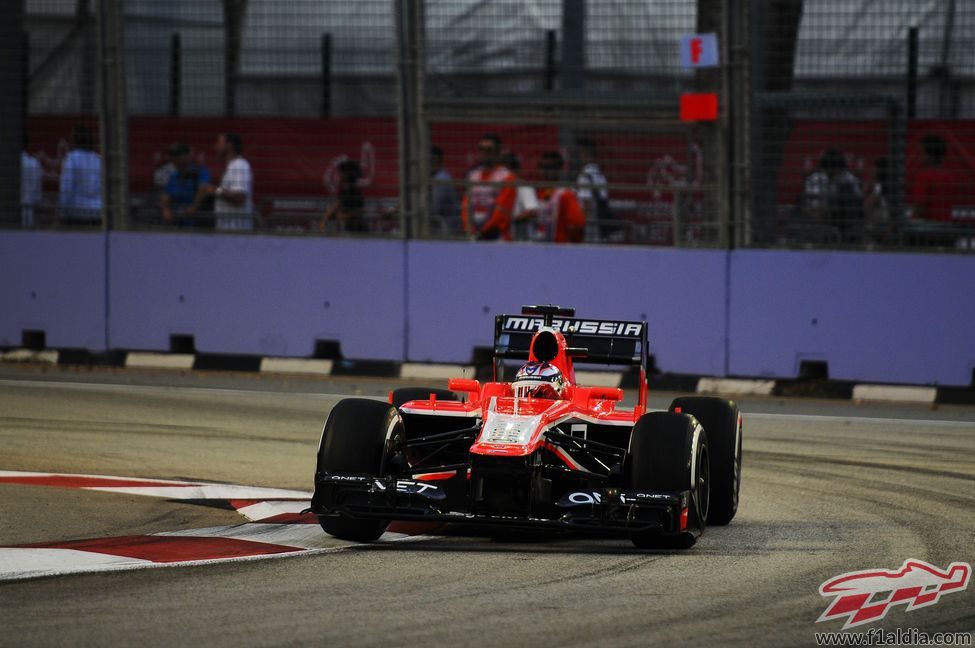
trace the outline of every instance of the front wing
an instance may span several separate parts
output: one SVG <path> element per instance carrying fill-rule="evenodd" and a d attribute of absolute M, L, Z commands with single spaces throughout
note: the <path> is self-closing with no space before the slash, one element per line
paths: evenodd
<path fill-rule="evenodd" d="M 311 510 L 320 516 L 458 523 L 470 525 L 503 525 L 512 527 L 586 530 L 619 534 L 652 531 L 667 535 L 688 532 L 698 533 L 699 529 L 688 528 L 688 508 L 691 492 L 655 492 L 608 488 L 584 488 L 565 493 L 548 507 L 548 515 L 507 515 L 472 511 L 446 484 L 395 477 L 381 477 L 358 474 L 320 472 L 316 476 L 316 488 Z"/>

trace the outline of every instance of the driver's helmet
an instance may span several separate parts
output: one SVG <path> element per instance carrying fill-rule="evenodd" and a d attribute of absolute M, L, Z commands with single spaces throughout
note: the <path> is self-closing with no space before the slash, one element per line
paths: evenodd
<path fill-rule="evenodd" d="M 561 399 L 565 391 L 566 383 L 560 370 L 556 367 L 546 362 L 530 362 L 522 367 L 518 372 L 512 385 L 515 398 L 536 398 Z"/>

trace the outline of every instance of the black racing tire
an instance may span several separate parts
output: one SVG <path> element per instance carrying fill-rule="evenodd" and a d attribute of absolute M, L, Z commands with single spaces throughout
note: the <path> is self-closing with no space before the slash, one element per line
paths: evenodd
<path fill-rule="evenodd" d="M 458 396 L 455 392 L 444 389 L 413 387 L 396 388 L 392 394 L 392 405 L 398 409 L 407 402 L 414 400 L 428 400 L 431 393 L 435 395 L 437 400 L 444 400 L 455 401 L 459 400 Z"/>
<path fill-rule="evenodd" d="M 392 444 L 403 435 L 403 424 L 398 410 L 385 403 L 375 400 L 351 398 L 340 401 L 332 410 L 325 422 L 317 458 L 317 472 L 358 473 L 379 476 L 386 474 L 394 459 L 391 455 Z M 324 531 L 340 539 L 362 542 L 370 542 L 380 538 L 389 524 L 389 520 L 358 519 L 346 517 L 332 517 L 319 515 L 319 521 Z"/>
<path fill-rule="evenodd" d="M 677 411 L 694 416 L 707 431 L 711 461 L 711 489 L 708 525 L 728 525 L 736 515 L 739 505 L 742 470 L 742 421 L 739 409 L 734 401 L 708 397 L 682 397 L 674 400 L 669 411 Z"/>
<path fill-rule="evenodd" d="M 640 548 L 686 549 L 694 544 L 707 523 L 710 494 L 708 439 L 703 427 L 692 416 L 667 412 L 652 412 L 641 417 L 633 428 L 630 449 L 628 485 L 635 490 L 664 491 L 691 491 L 692 495 L 689 505 L 687 530 L 674 535 L 650 531 L 634 533 L 631 537 L 634 544 Z"/>

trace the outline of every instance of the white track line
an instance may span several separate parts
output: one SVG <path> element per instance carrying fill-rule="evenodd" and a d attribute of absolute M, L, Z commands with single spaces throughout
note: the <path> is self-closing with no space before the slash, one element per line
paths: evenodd
<path fill-rule="evenodd" d="M 264 501 L 239 508 L 236 511 L 251 521 L 264 520 L 280 515 L 287 514 L 296 514 L 308 508 L 308 500 L 301 501 Z M 308 498 L 310 501 L 310 493 Z"/>
<path fill-rule="evenodd" d="M 9 379 L 0 379 L 0 385 L 7 385 L 21 387 L 40 387 L 66 389 L 75 389 L 81 391 L 124 391 L 147 392 L 186 392 L 190 393 L 240 395 L 270 397 L 310 397 L 326 399 L 338 399 L 352 397 L 386 401 L 387 397 L 345 393 L 274 391 L 188 386 L 181 386 L 161 385 L 157 386 L 145 385 L 131 385 L 115 383 L 93 383 L 62 381 L 52 381 Z"/>
<path fill-rule="evenodd" d="M 824 415 L 794 414 L 755 413 L 743 412 L 746 423 L 750 419 L 757 419 L 790 421 L 800 421 L 834 423 L 849 421 L 872 424 L 885 425 L 935 426 L 967 428 L 975 429 L 975 421 L 964 421 L 929 419 L 912 419 Z"/>
<path fill-rule="evenodd" d="M 195 485 L 200 485 L 200 482 L 188 482 L 183 480 L 160 479 L 135 476 L 116 476 L 89 474 L 71 473 L 61 473 L 18 471 L 0 470 L 0 477 L 46 477 L 75 478 L 85 478 L 114 481 L 138 481 L 151 482 L 163 484 L 184 485 L 190 484 Z"/>
<path fill-rule="evenodd" d="M 179 537 L 229 538 L 269 544 L 295 547 L 304 550 L 328 548 L 335 541 L 324 532 L 318 524 L 273 524 L 252 522 L 238 525 L 155 533 L 156 536 Z M 406 538 L 405 534 L 389 534 L 391 539 Z"/>
<path fill-rule="evenodd" d="M 294 490 L 218 483 L 206 483 L 135 477 L 125 477 L 83 474 L 42 473 L 0 470 L 0 478 L 35 477 L 74 478 L 95 480 L 108 483 L 94 483 L 82 486 L 64 486 L 57 483 L 51 484 L 38 483 L 29 485 L 72 488 L 113 493 L 120 493 L 178 500 L 231 500 L 288 500 L 295 499 L 307 502 L 313 496 L 311 492 Z M 112 481 L 129 482 L 153 482 L 153 485 L 132 485 L 112 486 Z"/>
<path fill-rule="evenodd" d="M 147 496 L 178 500 L 210 500 L 227 499 L 256 500 L 301 498 L 305 502 L 309 501 L 312 493 L 301 491 L 223 484 L 205 485 L 174 487 L 170 488 L 153 486 L 105 487 L 88 487 L 89 490 Z"/>
<path fill-rule="evenodd" d="M 52 575 L 138 568 L 157 564 L 146 560 L 69 549 L 51 548 L 0 548 L 0 581 L 20 580 Z"/>

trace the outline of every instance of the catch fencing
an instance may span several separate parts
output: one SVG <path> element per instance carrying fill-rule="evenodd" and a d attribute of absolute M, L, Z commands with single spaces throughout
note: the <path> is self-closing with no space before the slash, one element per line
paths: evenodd
<path fill-rule="evenodd" d="M 257 232 L 314 236 L 449 239 L 498 237 L 540 243 L 562 240 L 600 244 L 730 248 L 738 247 L 971 250 L 975 241 L 975 39 L 975 5 L 955 0 L 599 0 L 361 0 L 353 3 L 330 0 L 26 0 L 15 4 L 0 30 L 2 117 L 12 127 L 0 146 L 0 173 L 16 182 L 0 183 L 0 219 L 5 227 Z M 503 232 L 490 231 L 474 200 L 512 188 L 503 202 Z M 511 172 L 492 177 L 476 173 L 482 163 L 501 163 Z M 487 134 L 498 150 L 480 150 Z"/>

